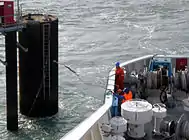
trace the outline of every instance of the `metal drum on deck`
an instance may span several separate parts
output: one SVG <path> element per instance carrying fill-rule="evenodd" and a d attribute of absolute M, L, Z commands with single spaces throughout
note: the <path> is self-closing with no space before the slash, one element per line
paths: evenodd
<path fill-rule="evenodd" d="M 127 122 L 123 117 L 117 116 L 115 117 L 113 117 L 110 121 L 110 122 L 112 129 L 112 133 L 116 134 L 120 134 L 120 135 L 125 132 L 127 131 Z"/>
<path fill-rule="evenodd" d="M 146 101 L 145 100 L 135 99 L 134 100 L 130 100 L 125 102 L 121 105 L 121 113 L 122 117 L 123 117 L 127 120 L 128 124 L 128 129 L 127 133 L 129 137 L 136 138 L 143 138 L 145 135 L 144 128 L 144 124 L 151 121 L 152 119 L 153 112 L 152 111 L 152 105 Z"/>
<path fill-rule="evenodd" d="M 124 102 L 121 106 L 121 111 L 122 117 L 123 117 L 129 122 L 127 123 L 136 124 L 143 124 L 148 122 L 152 120 L 152 116 L 153 114 L 152 109 L 152 105 L 146 101 L 145 100 L 135 99 L 137 100 L 132 100 Z"/>

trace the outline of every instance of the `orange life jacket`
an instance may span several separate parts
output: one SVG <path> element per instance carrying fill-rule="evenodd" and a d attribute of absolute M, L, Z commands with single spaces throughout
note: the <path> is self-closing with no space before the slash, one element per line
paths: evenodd
<path fill-rule="evenodd" d="M 123 103 L 128 100 L 131 100 L 132 98 L 132 92 L 130 90 L 129 93 L 124 93 L 123 97 L 124 95 L 124 99 L 122 100 L 122 104 Z"/>

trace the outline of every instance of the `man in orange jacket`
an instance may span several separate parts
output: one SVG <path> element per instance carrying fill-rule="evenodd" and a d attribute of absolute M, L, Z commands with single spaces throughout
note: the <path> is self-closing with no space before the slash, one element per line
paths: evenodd
<path fill-rule="evenodd" d="M 121 104 L 128 100 L 131 100 L 133 97 L 132 91 L 128 88 L 123 89 L 125 90 L 118 89 L 116 93 L 114 93 L 114 97 L 117 97 L 118 99 L 118 107 L 117 114 L 120 114 L 121 112 Z"/>
<path fill-rule="evenodd" d="M 133 96 L 133 95 L 132 91 L 126 88 L 123 90 L 124 94 L 123 95 L 124 97 L 122 101 L 123 104 L 125 101 L 132 100 Z"/>
<path fill-rule="evenodd" d="M 121 100 L 121 103 L 124 103 L 125 101 L 133 99 L 133 95 L 132 91 L 128 88 L 123 89 L 125 90 L 118 89 L 117 91 L 118 92 L 113 95 L 117 97 L 118 97 L 119 100 Z"/>
<path fill-rule="evenodd" d="M 124 88 L 124 72 L 122 68 L 121 69 L 120 64 L 118 61 L 116 64 L 115 80 L 115 84 L 117 89 L 119 89 L 123 90 Z"/>

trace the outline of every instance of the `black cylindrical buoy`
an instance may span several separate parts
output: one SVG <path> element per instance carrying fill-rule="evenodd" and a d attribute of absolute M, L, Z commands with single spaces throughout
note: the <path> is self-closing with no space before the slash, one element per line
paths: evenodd
<path fill-rule="evenodd" d="M 23 31 L 19 32 L 19 42 L 24 48 L 28 48 L 28 52 L 24 52 L 23 50 L 19 49 L 19 70 L 20 100 L 20 110 L 21 114 L 31 117 L 41 117 L 52 116 L 58 112 L 58 64 L 53 62 L 58 62 L 58 18 L 50 15 L 29 14 L 23 17 L 25 24 L 26 22 L 26 27 Z"/>
<path fill-rule="evenodd" d="M 6 91 L 7 115 L 7 129 L 10 130 L 17 130 L 18 128 L 18 112 L 17 95 L 17 48 L 16 31 L 12 31 L 14 32 L 7 32 L 5 36 L 5 41 L 6 59 L 6 64 L 5 62 L 6 68 Z"/>

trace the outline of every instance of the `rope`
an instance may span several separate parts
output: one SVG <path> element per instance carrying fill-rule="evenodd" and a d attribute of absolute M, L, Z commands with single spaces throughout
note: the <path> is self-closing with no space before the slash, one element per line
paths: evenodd
<path fill-rule="evenodd" d="M 35 98 L 29 111 L 27 115 L 29 116 L 31 113 L 33 109 L 38 98 L 40 94 L 41 89 L 42 89 L 43 80 L 42 78 L 40 86 L 37 93 Z M 21 129 L 22 129 L 27 122 L 28 121 L 25 121 L 22 126 Z"/>
<path fill-rule="evenodd" d="M 70 71 L 75 74 L 80 81 L 84 84 L 86 85 L 98 87 L 102 88 L 106 90 L 106 87 L 104 87 L 104 86 L 91 83 L 88 83 L 82 79 L 81 78 L 79 74 L 78 75 L 76 71 L 75 71 L 70 67 L 62 63 L 60 63 L 55 60 L 53 62 L 57 64 L 62 65 Z M 109 78 L 107 78 L 107 80 L 106 85 L 107 86 Z"/>
<path fill-rule="evenodd" d="M 28 117 L 30 115 L 33 109 L 40 94 L 40 92 L 43 86 L 42 87 L 43 83 L 45 77 L 43 74 L 40 85 L 39 87 L 35 98 L 29 111 L 27 115 Z M 21 129 L 22 129 L 27 122 L 28 121 L 25 121 L 22 126 Z M 44 66 L 43 68 L 43 73 L 44 71 Z"/>
<path fill-rule="evenodd" d="M 86 82 L 82 80 L 79 74 L 77 74 L 77 72 L 73 70 L 73 69 L 66 65 L 62 63 L 58 63 L 58 62 L 54 60 L 53 62 L 57 64 L 62 65 L 70 71 L 75 74 L 82 83 L 86 85 L 98 87 L 99 89 L 99 87 L 105 90 L 104 93 L 104 98 L 103 102 L 105 102 L 105 97 L 107 94 L 106 90 L 107 91 L 108 91 L 112 93 L 113 93 L 115 92 L 109 89 L 107 89 L 108 81 L 109 81 L 109 77 L 116 75 L 115 74 L 108 76 L 108 78 L 106 80 L 106 86 L 105 87 L 103 86 L 90 83 L 86 83 Z M 110 71 L 107 73 L 110 73 L 111 69 Z M 113 86 L 115 85 L 114 83 Z"/>
<path fill-rule="evenodd" d="M 40 94 L 40 92 L 42 88 L 43 80 L 42 81 L 39 88 L 35 98 L 29 112 L 28 113 L 28 117 L 30 115 L 37 100 Z"/>
<path fill-rule="evenodd" d="M 107 90 L 106 87 L 103 86 L 90 83 L 88 83 L 82 80 L 79 74 L 76 73 L 73 69 L 66 65 L 61 63 L 58 63 L 58 62 L 54 60 L 53 62 L 55 62 L 57 64 L 63 65 L 65 67 L 70 71 L 75 74 L 82 83 L 86 85 L 94 86 L 102 88 L 106 90 Z M 33 109 L 40 94 L 40 92 L 42 88 L 43 81 L 45 77 L 44 75 L 43 75 L 40 86 L 37 93 L 35 98 L 30 109 L 28 113 L 28 117 L 30 115 Z M 22 129 L 27 122 L 26 122 L 22 125 L 21 129 Z M 108 77 L 107 79 L 107 81 L 106 86 L 108 82 Z M 44 72 L 44 67 L 43 70 Z"/>
<path fill-rule="evenodd" d="M 40 92 L 43 86 L 42 87 L 43 83 L 44 79 L 45 81 L 45 75 L 43 74 L 42 78 L 41 83 L 35 98 L 29 112 L 28 113 L 28 117 L 30 115 L 33 109 L 33 107 L 34 107 L 37 100 L 40 94 Z M 43 68 L 43 73 L 45 72 L 44 69 L 44 65 Z M 46 61 L 47 61 L 47 60 L 46 59 Z M 45 63 L 46 63 L 46 62 L 45 61 Z"/>

